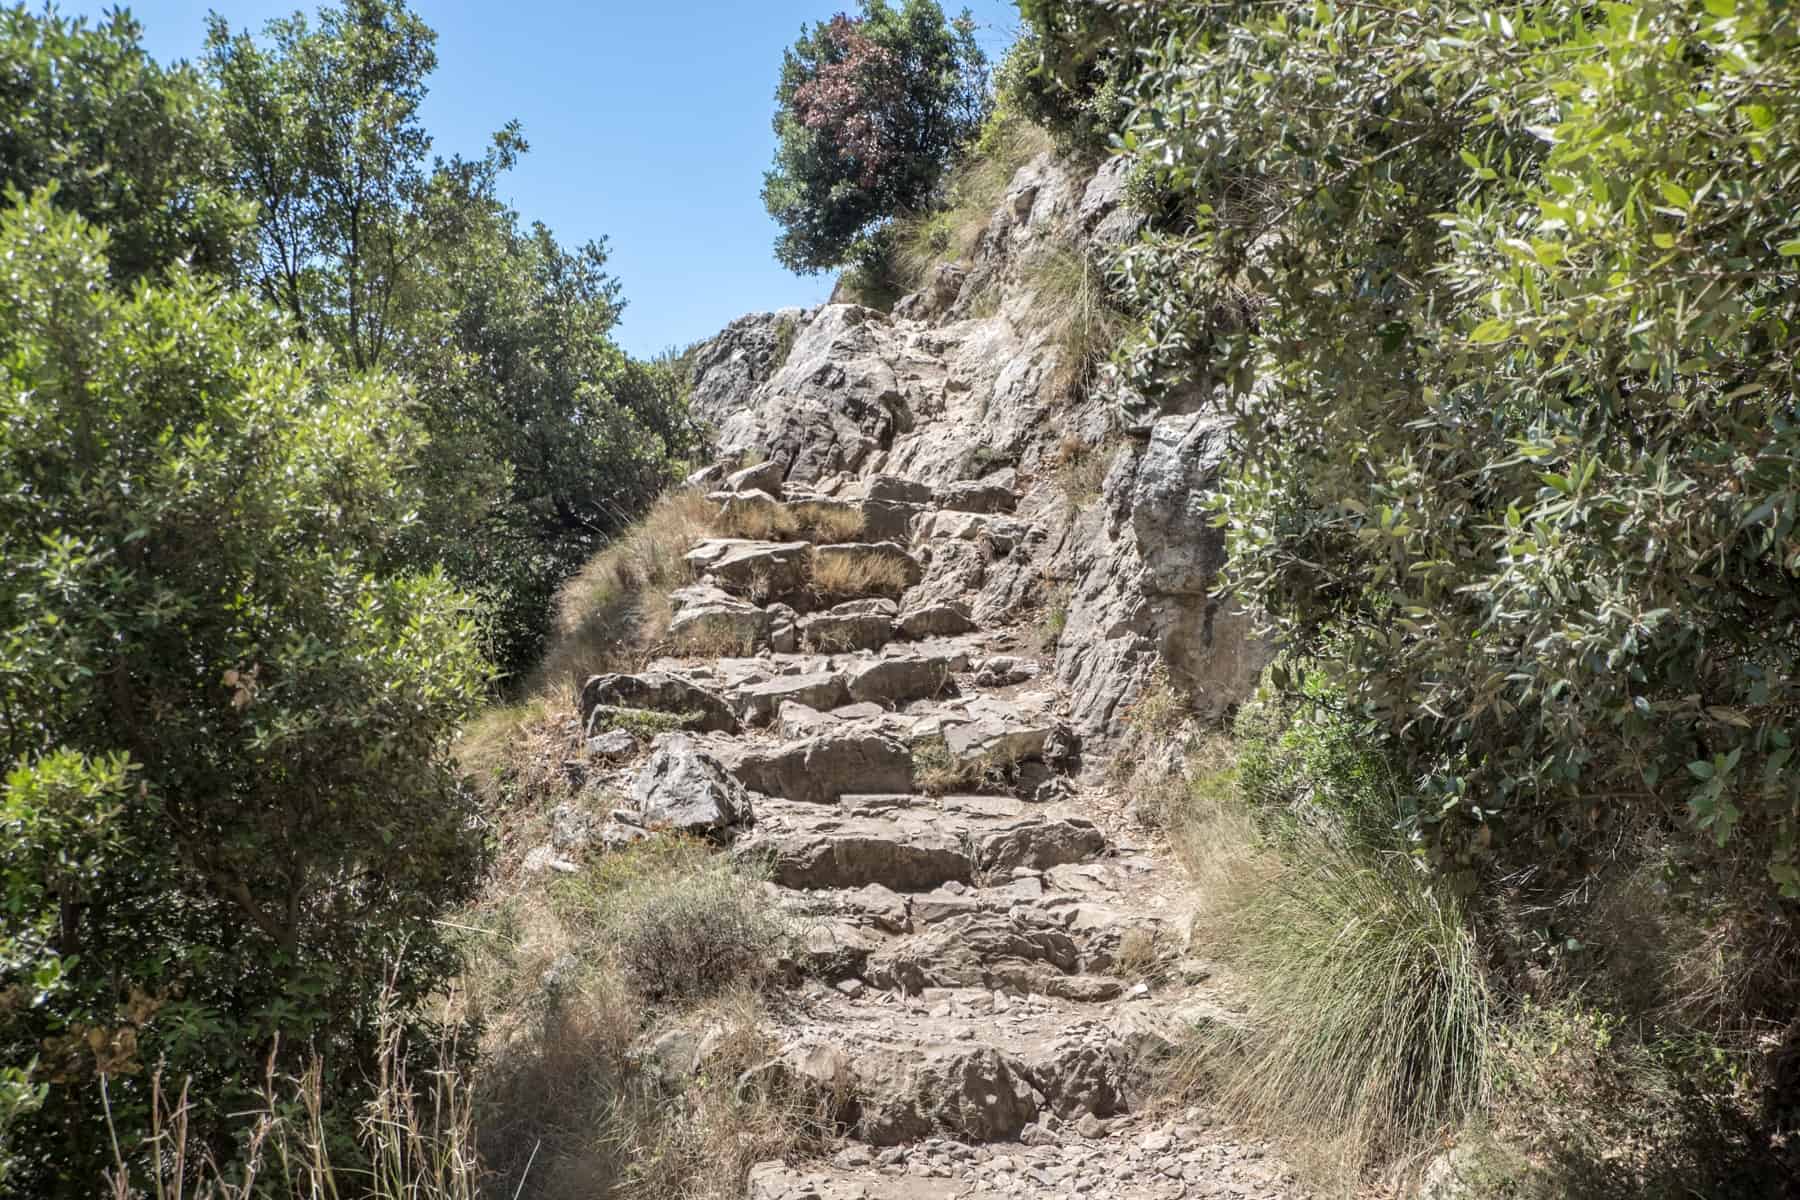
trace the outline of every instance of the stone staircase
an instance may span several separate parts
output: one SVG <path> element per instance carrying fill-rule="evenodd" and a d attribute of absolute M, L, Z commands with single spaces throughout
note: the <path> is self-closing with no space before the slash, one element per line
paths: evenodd
<path fill-rule="evenodd" d="M 803 488 L 786 484 L 779 464 L 702 472 L 723 529 L 744 535 L 705 540 L 687 556 L 695 582 L 675 593 L 667 654 L 635 674 L 595 677 L 582 694 L 591 752 L 636 758 L 629 730 L 662 725 L 646 763 L 623 770 L 635 807 L 616 811 L 601 840 L 619 845 L 667 828 L 712 838 L 767 875 L 770 898 L 800 930 L 788 971 L 794 986 L 776 1009 L 778 1054 L 739 1084 L 804 1097 L 831 1114 L 844 1138 L 828 1163 L 757 1166 L 749 1190 L 759 1200 L 1022 1195 L 1288 1197 L 1298 1193 L 1261 1146 L 1233 1140 L 1198 1111 L 1147 1108 L 1152 1077 L 1197 1023 L 1233 1020 L 1207 991 L 1205 966 L 1187 956 L 1179 872 L 1098 802 L 1066 704 L 1022 627 L 979 628 L 974 614 L 983 565 L 1033 537 L 1008 472 L 933 488 L 898 476 L 836 477 Z M 653 1050 L 668 1071 L 705 1070 L 705 1038 L 667 1034 Z"/>

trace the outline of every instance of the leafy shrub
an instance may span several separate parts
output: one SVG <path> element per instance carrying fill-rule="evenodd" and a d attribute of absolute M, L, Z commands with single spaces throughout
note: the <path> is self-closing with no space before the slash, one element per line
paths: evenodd
<path fill-rule="evenodd" d="M 1716 847 L 1742 835 L 1763 848 L 1774 884 L 1800 896 L 1800 783 L 1783 721 L 1800 646 L 1800 610 L 1790 603 L 1794 371 L 1780 347 L 1797 319 L 1792 206 L 1767 184 L 1800 170 L 1795 14 L 1779 3 L 1704 6 L 1649 0 L 1595 16 L 1584 4 L 1539 4 L 1514 22 L 1453 5 L 1381 12 L 1285 5 L 1239 12 L 1177 5 L 1139 12 L 1133 115 L 1121 134 L 1161 187 L 1181 195 L 1194 224 L 1139 248 L 1142 310 L 1166 313 L 1122 364 L 1143 395 L 1230 397 L 1247 458 L 1223 508 L 1233 534 L 1231 581 L 1270 613 L 1286 643 L 1309 647 L 1329 631 L 1347 700 L 1392 731 L 1402 773 L 1425 781 L 1418 820 L 1445 863 L 1506 873 L 1553 845 L 1568 870 L 1637 812 L 1684 800 L 1696 835 Z M 1256 294 L 1254 319 L 1189 329 L 1187 299 L 1238 287 Z M 1613 63 L 1603 87 L 1585 78 L 1584 64 L 1602 53 Z M 1721 103 L 1753 80 L 1757 100 Z"/>
<path fill-rule="evenodd" d="M 785 53 L 774 122 L 778 144 L 774 165 L 764 178 L 763 203 L 784 231 L 777 243 L 777 259 L 795 271 L 818 271 L 859 261 L 866 265 L 881 256 L 881 240 L 870 237 L 884 221 L 924 206 L 960 149 L 978 134 L 989 109 L 986 64 L 968 17 L 949 22 L 935 0 L 903 0 L 897 9 L 884 0 L 860 0 L 860 17 L 843 14 L 815 25 Z"/>
<path fill-rule="evenodd" d="M 10 1064 L 40 1059 L 34 1076 L 49 1085 L 42 1108 L 17 1118 L 10 1135 L 10 1185 L 41 1196 L 88 1189 L 108 1159 L 96 1077 L 110 1079 L 111 1111 L 124 1144 L 138 1145 L 150 1117 L 149 1064 L 195 1083 L 195 1135 L 216 1146 L 274 1048 L 318 1047 L 339 1071 L 322 1082 L 328 1094 L 357 1092 L 377 996 L 390 989 L 402 1012 L 438 986 L 456 965 L 434 917 L 471 891 L 485 860 L 473 799 L 459 784 L 447 753 L 452 733 L 487 683 L 469 602 L 441 576 L 398 571 L 396 548 L 417 506 L 410 470 L 422 432 L 401 414 L 391 379 L 344 380 L 256 305 L 180 275 L 122 296 L 108 287 L 104 236 L 39 194 L 0 220 L 0 740 L 9 759 L 0 860 L 6 951 L 0 965 L 0 1043 Z M 404 969 L 388 980 L 381 964 L 406 942 Z"/>
<path fill-rule="evenodd" d="M 593 929 L 622 969 L 625 978 L 644 999 L 654 1004 L 690 1003 L 718 995 L 767 969 L 786 931 L 772 911 L 758 880 L 696 842 L 657 837 L 604 859 L 584 877 L 561 886 L 557 904 Z"/>
<path fill-rule="evenodd" d="M 1286 691 L 1267 682 L 1240 711 L 1233 729 L 1238 742 L 1238 782 L 1246 803 L 1272 837 L 1281 839 L 1293 836 L 1322 837 L 1343 847 L 1384 850 L 1402 848 L 1410 815 L 1406 796 L 1383 752 L 1379 731 L 1347 713 L 1345 698 L 1319 672 L 1301 674 L 1297 687 Z M 1293 676 L 1285 662 L 1278 662 L 1266 675 L 1291 684 Z"/>

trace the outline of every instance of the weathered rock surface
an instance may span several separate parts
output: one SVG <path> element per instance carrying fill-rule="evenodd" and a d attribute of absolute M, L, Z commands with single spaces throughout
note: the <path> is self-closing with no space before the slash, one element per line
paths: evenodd
<path fill-rule="evenodd" d="M 1220 711 L 1247 691 L 1263 661 L 1247 622 L 1214 595 L 1223 553 L 1206 501 L 1228 464 L 1224 428 L 1197 392 L 1163 403 L 1069 386 L 1080 373 L 1041 314 L 1041 256 L 1120 244 L 1136 234 L 1122 159 L 1086 176 L 1044 154 L 1017 173 L 969 262 L 942 265 L 889 315 L 846 303 L 746 317 L 696 353 L 695 414 L 717 429 L 723 464 L 696 474 L 732 531 L 787 540 L 708 539 L 688 557 L 696 582 L 672 596 L 671 652 L 639 675 L 676 678 L 645 698 L 614 683 L 607 699 L 687 714 L 696 694 L 720 702 L 706 707 L 709 733 L 662 739 L 631 785 L 638 807 L 598 829 L 583 811 L 562 814 L 534 861 L 550 872 L 663 824 L 730 840 L 794 932 L 776 967 L 793 985 L 765 1017 L 774 1052 L 735 1080 L 742 1094 L 791 1098 L 828 1117 L 843 1138 L 826 1162 L 757 1165 L 748 1192 L 759 1200 L 957 1200 L 970 1196 L 1078 1195 L 1094 1200 L 1298 1200 L 1290 1176 L 1259 1146 L 1239 1140 L 1200 1113 L 1145 1112 L 1149 1071 L 1208 1022 L 1228 1021 L 1184 943 L 1188 908 L 1172 865 L 1144 839 L 1103 774 L 1127 712 L 1161 662 L 1204 710 Z M 691 1076 L 716 1030 L 655 1039 L 645 1052 Z M 613 782 L 598 752 L 572 763 L 602 788 Z M 925 795 L 951 787 L 1006 794 Z"/>
<path fill-rule="evenodd" d="M 751 820 L 751 803 L 742 784 L 728 774 L 719 762 L 686 738 L 674 737 L 665 741 L 651 756 L 633 781 L 632 798 L 643 826 L 699 835 L 714 835 Z"/>
<path fill-rule="evenodd" d="M 595 709 L 602 706 L 649 710 L 684 717 L 684 727 L 697 731 L 732 733 L 739 725 L 730 705 L 721 697 L 676 675 L 656 672 L 636 675 L 615 674 L 592 677 L 584 686 L 581 701 L 584 722 L 591 722 Z"/>
<path fill-rule="evenodd" d="M 842 726 L 801 742 L 774 745 L 738 746 L 729 753 L 727 765 L 734 777 L 755 792 L 807 803 L 831 804 L 847 793 L 863 790 L 907 790 L 912 784 L 912 757 L 904 745 L 880 734 Z"/>

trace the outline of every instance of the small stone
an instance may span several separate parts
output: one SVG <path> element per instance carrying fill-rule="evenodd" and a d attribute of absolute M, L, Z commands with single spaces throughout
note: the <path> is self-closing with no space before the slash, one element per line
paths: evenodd
<path fill-rule="evenodd" d="M 629 758 L 636 753 L 638 744 L 636 737 L 628 730 L 616 728 L 587 739 L 586 750 L 591 756 L 609 761 L 618 761 Z"/>
<path fill-rule="evenodd" d="M 1143 1000 L 1150 998 L 1151 992 L 1147 983 L 1140 982 L 1127 991 L 1126 998 L 1130 1000 Z"/>
<path fill-rule="evenodd" d="M 1074 1126 L 1077 1133 L 1086 1138 L 1097 1139 L 1105 1137 L 1107 1133 L 1107 1122 L 1092 1113 L 1086 1113 L 1076 1121 Z"/>
<path fill-rule="evenodd" d="M 852 977 L 841 981 L 835 985 L 835 989 L 847 998 L 855 999 L 863 994 L 866 989 L 866 984 L 860 979 Z"/>
<path fill-rule="evenodd" d="M 1169 1134 L 1161 1132 L 1155 1132 L 1146 1135 L 1141 1139 L 1139 1145 L 1145 1151 L 1151 1153 L 1160 1153 L 1169 1149 L 1173 1143 L 1173 1139 Z"/>

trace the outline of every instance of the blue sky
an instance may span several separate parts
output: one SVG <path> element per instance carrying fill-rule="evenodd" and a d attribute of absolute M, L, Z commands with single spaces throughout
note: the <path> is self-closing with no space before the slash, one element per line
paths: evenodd
<path fill-rule="evenodd" d="M 769 120 L 781 52 L 805 23 L 854 6 L 853 0 L 514 0 L 413 0 L 413 8 L 438 31 L 438 65 L 424 113 L 439 153 L 479 153 L 507 118 L 520 119 L 532 151 L 506 181 L 507 198 L 526 220 L 543 220 L 566 244 L 606 236 L 628 305 L 618 336 L 627 349 L 642 356 L 708 336 L 745 311 L 821 302 L 830 293 L 831 277 L 795 277 L 772 259 L 774 228 L 758 197 L 774 145 Z M 160 60 L 198 57 L 208 9 L 217 9 L 236 27 L 260 28 L 269 17 L 317 5 L 316 0 L 140 0 L 127 6 L 145 27 L 146 47 Z M 967 0 L 992 54 L 1010 43 L 1020 23 L 1012 0 Z M 64 12 L 100 11 L 101 0 L 64 0 Z"/>

